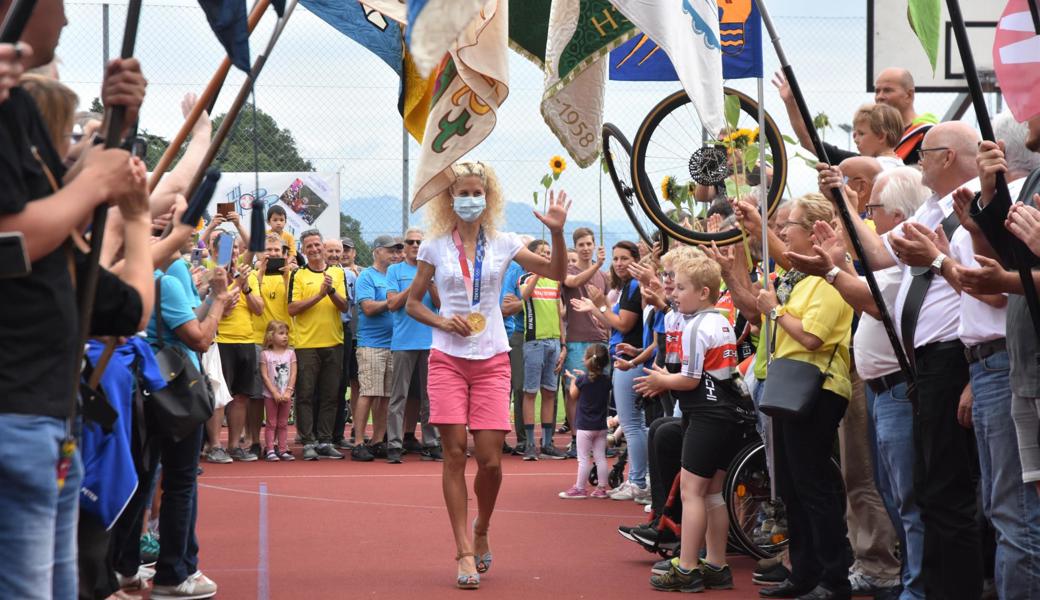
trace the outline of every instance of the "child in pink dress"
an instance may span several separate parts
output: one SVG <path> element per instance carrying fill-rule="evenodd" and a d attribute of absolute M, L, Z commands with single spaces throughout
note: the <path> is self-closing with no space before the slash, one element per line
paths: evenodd
<path fill-rule="evenodd" d="M 289 329 L 287 323 L 273 319 L 265 330 L 264 349 L 261 353 L 261 375 L 263 382 L 263 392 L 267 419 L 265 430 L 265 460 L 273 462 L 281 460 L 290 461 L 295 458 L 287 446 L 287 430 L 289 413 L 297 375 L 296 358 L 293 349 L 289 345 Z"/>

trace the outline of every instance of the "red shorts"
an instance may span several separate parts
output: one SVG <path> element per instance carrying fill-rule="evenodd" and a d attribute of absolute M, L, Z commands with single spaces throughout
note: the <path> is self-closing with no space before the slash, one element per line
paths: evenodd
<path fill-rule="evenodd" d="M 509 412 L 511 371 L 508 351 L 488 359 L 474 360 L 458 358 L 434 349 L 429 354 L 428 389 L 430 409 L 430 423 L 434 425 L 465 424 L 472 430 L 510 430 Z"/>

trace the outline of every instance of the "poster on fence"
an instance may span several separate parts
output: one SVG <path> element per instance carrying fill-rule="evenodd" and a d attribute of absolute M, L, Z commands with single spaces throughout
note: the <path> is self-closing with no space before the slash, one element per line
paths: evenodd
<path fill-rule="evenodd" d="M 248 231 L 254 197 L 263 199 L 265 215 L 272 206 L 279 206 L 285 210 L 287 217 L 286 229 L 299 241 L 301 232 L 311 229 L 318 229 L 326 239 L 339 237 L 339 197 L 339 173 L 301 172 L 267 172 L 259 174 L 259 186 L 257 182 L 257 174 L 250 172 L 230 172 L 222 174 L 209 207 L 209 214 L 217 214 L 217 203 L 233 202 L 244 226 Z"/>

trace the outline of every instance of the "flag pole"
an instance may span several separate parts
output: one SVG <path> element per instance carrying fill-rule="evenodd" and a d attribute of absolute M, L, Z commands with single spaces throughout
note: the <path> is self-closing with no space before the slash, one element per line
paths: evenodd
<path fill-rule="evenodd" d="M 765 130 L 764 85 L 763 78 L 759 77 L 757 81 L 758 113 L 759 133 L 758 137 L 759 147 L 759 166 L 760 170 L 759 185 L 759 206 L 761 218 L 761 255 L 762 275 L 761 284 L 763 289 L 767 289 L 770 273 L 769 263 L 770 257 L 768 239 L 768 205 L 766 169 L 766 159 L 767 148 L 764 134 Z M 775 459 L 775 450 L 773 441 L 773 421 L 771 417 L 766 417 L 766 429 L 767 468 L 770 472 L 770 497 L 775 501 L 777 497 L 776 486 L 776 479 L 771 469 Z M 770 332 L 772 325 L 769 319 L 763 317 L 758 344 L 767 343 L 771 339 Z M 744 247 L 749 250 L 746 236 L 744 240 Z"/>
<path fill-rule="evenodd" d="M 1036 34 L 1040 36 L 1040 7 L 1038 7 L 1038 0 L 1027 0 L 1029 7 L 1034 28 Z"/>
<path fill-rule="evenodd" d="M 231 67 L 231 60 L 229 56 L 225 56 L 221 64 L 217 69 L 206 87 L 195 103 L 178 132 L 166 149 L 153 169 L 148 184 L 149 193 L 154 190 L 187 139 L 193 127 L 201 115 L 215 100 L 226 79 Z M 247 25 L 247 32 L 252 33 L 269 5 L 270 0 L 257 0 L 248 16 Z"/>
<path fill-rule="evenodd" d="M 864 250 L 862 243 L 855 231 L 854 226 L 843 191 L 839 186 L 830 190 L 835 202 L 839 215 L 855 252 L 864 268 L 866 280 L 872 297 L 880 314 L 882 322 L 898 363 L 907 377 L 909 387 L 913 386 L 914 372 L 896 332 L 892 319 Z M 816 129 L 813 125 L 813 120 L 793 70 L 783 50 L 779 36 L 771 19 L 764 0 L 755 0 L 786 78 L 789 84 L 801 118 L 810 137 L 817 157 L 823 162 L 829 164 L 829 158 Z M 766 223 L 762 223 L 765 231 Z"/>
<path fill-rule="evenodd" d="M 981 134 L 984 140 L 995 141 L 995 137 L 985 101 L 985 97 L 977 70 L 958 0 L 946 0 L 950 21 L 956 40 L 967 83 Z M 1003 263 L 1017 270 L 1023 287 L 1023 291 L 1035 333 L 1040 337 L 1040 299 L 1033 281 L 1029 258 L 1033 255 L 1021 240 L 1002 229 L 999 237 L 987 228 L 982 228 L 987 240 L 994 249 L 1007 248 L 1008 252 L 999 253 Z M 1012 203 L 1011 197 L 1004 174 L 999 172 L 996 175 L 995 195 L 991 202 L 994 206 L 994 211 L 1001 221 L 1005 220 Z M 1035 10 L 1036 0 L 1029 0 L 1031 10 Z M 1034 20 L 1038 14 L 1033 11 Z"/>

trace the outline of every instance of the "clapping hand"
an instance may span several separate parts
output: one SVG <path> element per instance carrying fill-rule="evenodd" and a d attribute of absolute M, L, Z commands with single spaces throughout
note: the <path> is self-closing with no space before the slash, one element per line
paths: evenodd
<path fill-rule="evenodd" d="M 997 261 L 981 255 L 974 256 L 981 267 L 977 268 L 970 268 L 962 266 L 957 266 L 957 275 L 962 287 L 963 291 L 976 295 L 1005 293 L 1005 287 L 1003 280 L 1008 273 Z"/>
<path fill-rule="evenodd" d="M 658 365 L 654 365 L 650 368 L 644 368 L 643 370 L 646 375 L 635 378 L 633 389 L 638 393 L 650 397 L 654 397 L 666 392 L 668 388 L 665 386 L 666 378 L 669 374 L 666 369 Z"/>
<path fill-rule="evenodd" d="M 903 237 L 896 235 L 890 235 L 889 240 L 896 255 L 900 261 L 909 266 L 921 267 L 930 266 L 939 253 L 935 241 L 937 236 L 934 232 L 921 224 L 916 222 L 903 224 Z"/>
<path fill-rule="evenodd" d="M 1034 254 L 1040 256 L 1040 212 L 1035 207 L 1016 202 L 1010 209 L 1005 225 L 1009 231 L 1024 242 Z M 1034 202 L 1040 205 L 1040 194 L 1034 194 Z"/>

